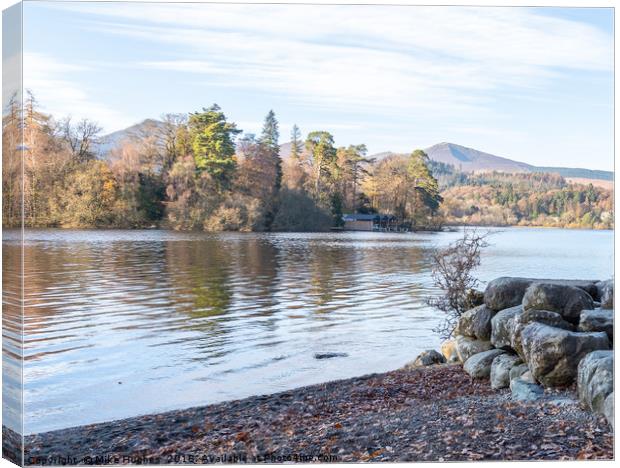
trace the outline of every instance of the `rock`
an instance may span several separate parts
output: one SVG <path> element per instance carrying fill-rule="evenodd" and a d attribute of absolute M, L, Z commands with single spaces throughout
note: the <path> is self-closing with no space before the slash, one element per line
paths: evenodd
<path fill-rule="evenodd" d="M 442 354 L 448 363 L 453 363 L 460 362 L 459 356 L 457 350 L 457 344 L 455 339 L 450 339 L 452 340 L 447 340 L 443 342 L 440 349 Z"/>
<path fill-rule="evenodd" d="M 613 301 L 614 289 L 614 280 L 607 280 L 596 283 L 597 288 L 598 298 L 601 303 L 601 308 L 606 309 L 613 309 L 614 307 Z"/>
<path fill-rule="evenodd" d="M 520 379 L 526 382 L 536 384 L 538 383 L 534 377 L 533 376 L 530 370 L 528 368 L 528 371 L 524 372 L 520 377 Z"/>
<path fill-rule="evenodd" d="M 486 378 L 490 377 L 491 367 L 494 359 L 500 355 L 505 353 L 505 351 L 497 349 L 493 349 L 473 355 L 465 361 L 462 369 L 473 378 Z"/>
<path fill-rule="evenodd" d="M 490 374 L 491 388 L 496 389 L 505 388 L 509 386 L 510 382 L 510 373 L 512 369 L 522 363 L 521 359 L 518 356 L 509 354 L 503 354 L 496 357 L 492 362 Z"/>
<path fill-rule="evenodd" d="M 524 363 L 522 364 L 517 365 L 511 369 L 509 375 L 510 381 L 514 380 L 513 379 L 521 377 L 523 374 L 529 371 L 528 365 Z"/>
<path fill-rule="evenodd" d="M 548 283 L 534 283 L 526 290 L 523 300 L 523 310 L 536 309 L 557 312 L 566 320 L 572 323 L 577 323 L 582 310 L 594 308 L 592 297 L 582 289 L 572 286 Z"/>
<path fill-rule="evenodd" d="M 589 332 L 594 331 L 601 331 L 606 333 L 610 341 L 613 341 L 613 325 L 614 311 L 606 309 L 597 309 L 593 310 L 585 310 L 581 312 L 578 328 L 579 331 Z"/>
<path fill-rule="evenodd" d="M 464 363 L 466 361 L 472 356 L 479 353 L 489 350 L 493 348 L 492 344 L 488 341 L 475 340 L 469 337 L 457 336 L 456 341 L 456 347 L 458 356 L 460 361 Z"/>
<path fill-rule="evenodd" d="M 577 367 L 579 362 L 584 356 L 592 351 L 609 349 L 609 341 L 606 334 L 602 332 L 579 333 L 557 328 L 536 322 L 532 322 L 525 326 L 521 333 L 521 339 L 524 357 L 534 378 L 547 387 L 566 386 L 571 384 L 577 376 Z"/>
<path fill-rule="evenodd" d="M 491 309 L 497 311 L 511 308 L 521 304 L 523 296 L 526 290 L 532 282 L 532 279 L 523 278 L 501 277 L 492 281 L 488 284 L 484 294 L 484 300 L 486 305 Z"/>
<path fill-rule="evenodd" d="M 523 401 L 533 401 L 538 399 L 543 396 L 544 390 L 541 386 L 534 383 L 528 382 L 520 378 L 515 378 L 510 381 L 510 388 L 513 399 Z"/>
<path fill-rule="evenodd" d="M 328 352 L 324 353 L 316 353 L 314 354 L 314 358 L 319 360 L 324 359 L 328 359 L 338 357 L 347 357 L 348 355 L 347 353 L 331 352 Z"/>
<path fill-rule="evenodd" d="M 462 314 L 459 319 L 455 330 L 455 334 L 474 338 L 485 341 L 489 340 L 491 336 L 491 318 L 496 313 L 483 304 L 467 311 Z"/>
<path fill-rule="evenodd" d="M 431 349 L 421 352 L 414 361 L 403 366 L 407 369 L 428 366 L 447 362 L 443 355 L 436 351 Z"/>
<path fill-rule="evenodd" d="M 511 338 L 510 336 L 511 348 L 515 350 L 519 356 L 524 357 L 521 344 L 521 333 L 523 329 L 528 323 L 535 322 L 543 323 L 552 326 L 569 330 L 574 331 L 575 327 L 571 324 L 563 319 L 559 313 L 544 310 L 530 309 L 515 317 L 512 323 Z"/>
<path fill-rule="evenodd" d="M 484 304 L 484 293 L 478 290 L 472 288 L 468 290 L 465 299 L 465 304 L 468 309 L 474 308 L 483 304 Z"/>
<path fill-rule="evenodd" d="M 604 414 L 604 402 L 608 395 L 613 392 L 613 351 L 594 351 L 588 354 L 579 362 L 578 369 L 577 388 L 580 401 L 586 405 L 589 409 L 596 413 Z"/>
<path fill-rule="evenodd" d="M 522 306 L 516 306 L 498 312 L 491 320 L 491 326 L 492 330 L 491 335 L 491 344 L 497 348 L 504 349 L 511 349 L 511 339 L 514 319 L 523 312 Z"/>
<path fill-rule="evenodd" d="M 605 417 L 613 430 L 614 430 L 614 391 L 606 397 L 604 404 L 604 413 Z"/>
<path fill-rule="evenodd" d="M 501 277 L 492 281 L 488 284 L 484 294 L 484 301 L 487 306 L 493 310 L 498 311 L 516 306 L 522 303 L 525 292 L 530 285 L 534 283 L 544 283 L 571 286 L 579 288 L 583 290 L 592 296 L 597 294 L 597 290 L 596 281 L 584 280 L 557 280 L 528 278 L 510 277 Z"/>

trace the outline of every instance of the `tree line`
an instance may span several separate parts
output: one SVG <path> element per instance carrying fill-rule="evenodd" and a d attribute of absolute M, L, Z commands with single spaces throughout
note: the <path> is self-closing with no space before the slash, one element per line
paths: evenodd
<path fill-rule="evenodd" d="M 304 138 L 296 124 L 290 133 L 290 157 L 281 158 L 279 123 L 273 110 L 267 113 L 260 136 L 243 133 L 216 104 L 188 114 L 169 114 L 115 145 L 102 157 L 99 151 L 101 127 L 86 119 L 76 122 L 69 118 L 58 120 L 40 111 L 35 97 L 29 93 L 22 109 L 13 99 L 3 114 L 3 226 L 19 226 L 22 212 L 25 225 L 30 227 L 129 228 L 162 227 L 183 230 L 227 231 L 319 231 L 343 226 L 343 213 L 378 213 L 396 216 L 400 221 L 421 229 L 440 225 L 439 207 L 442 201 L 437 181 L 431 172 L 427 155 L 419 149 L 407 156 L 393 156 L 377 161 L 369 158 L 365 144 L 338 147 L 329 131 L 312 131 Z"/>

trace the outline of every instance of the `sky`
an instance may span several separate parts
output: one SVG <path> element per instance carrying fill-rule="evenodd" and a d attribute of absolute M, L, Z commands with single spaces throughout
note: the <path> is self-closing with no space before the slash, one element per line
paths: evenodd
<path fill-rule="evenodd" d="M 46 113 L 96 120 L 108 133 L 166 113 L 198 111 L 215 103 L 246 133 L 259 133 L 265 114 L 273 108 L 280 123 L 282 141 L 287 141 L 293 123 L 305 134 L 318 129 L 332 132 L 338 146 L 365 143 L 371 153 L 387 151 L 406 152 L 447 141 L 536 165 L 613 170 L 613 10 L 609 8 L 534 8 L 181 4 L 83 3 L 27 2 L 24 7 L 24 86 L 32 90 Z"/>

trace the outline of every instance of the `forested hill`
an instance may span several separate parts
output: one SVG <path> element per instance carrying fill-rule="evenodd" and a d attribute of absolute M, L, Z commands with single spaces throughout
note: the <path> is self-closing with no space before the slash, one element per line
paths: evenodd
<path fill-rule="evenodd" d="M 603 180 L 613 181 L 613 172 L 608 171 L 579 168 L 536 166 L 487 153 L 452 143 L 443 142 L 424 149 L 430 160 L 450 165 L 463 172 L 490 172 L 495 171 L 509 173 L 551 173 L 558 174 L 564 177 Z M 379 159 L 393 153 L 383 152 L 372 156 Z"/>

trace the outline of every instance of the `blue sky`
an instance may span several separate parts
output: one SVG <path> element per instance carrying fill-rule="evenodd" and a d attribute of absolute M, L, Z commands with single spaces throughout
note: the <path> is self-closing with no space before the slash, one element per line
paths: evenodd
<path fill-rule="evenodd" d="M 537 165 L 582 167 L 613 170 L 613 13 L 611 9 L 342 6 L 89 3 L 57 4 L 33 1 L 24 5 L 24 84 L 34 92 L 45 110 L 57 116 L 88 117 L 99 122 L 107 133 L 164 113 L 196 111 L 215 102 L 246 132 L 258 132 L 265 114 L 273 108 L 280 121 L 284 141 L 295 122 L 304 134 L 314 130 L 331 130 L 338 145 L 366 143 L 371 153 L 389 150 L 407 152 L 446 140 Z"/>

